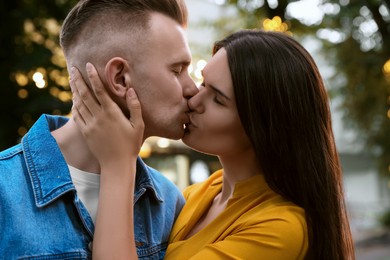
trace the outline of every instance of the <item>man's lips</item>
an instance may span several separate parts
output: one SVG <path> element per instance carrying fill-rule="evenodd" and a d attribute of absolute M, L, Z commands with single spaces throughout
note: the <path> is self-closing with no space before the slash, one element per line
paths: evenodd
<path fill-rule="evenodd" d="M 184 124 L 184 127 L 185 133 L 189 133 L 190 132 L 190 128 L 197 128 L 196 123 L 195 125 L 191 118 L 191 114 L 188 114 L 189 117 L 187 118 L 189 119 L 187 123 Z"/>

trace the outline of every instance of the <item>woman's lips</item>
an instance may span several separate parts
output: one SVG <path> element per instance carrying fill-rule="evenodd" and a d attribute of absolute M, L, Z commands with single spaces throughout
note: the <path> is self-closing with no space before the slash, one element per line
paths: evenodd
<path fill-rule="evenodd" d="M 194 128 L 198 128 L 197 127 L 190 119 L 190 122 L 186 123 L 185 126 L 185 133 L 190 133 L 190 130 Z"/>

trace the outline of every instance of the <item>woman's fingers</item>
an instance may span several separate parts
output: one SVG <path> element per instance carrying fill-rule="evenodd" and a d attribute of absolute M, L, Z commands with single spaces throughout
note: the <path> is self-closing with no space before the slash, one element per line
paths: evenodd
<path fill-rule="evenodd" d="M 74 119 L 79 125 L 81 127 L 85 126 L 86 123 L 83 117 L 83 113 L 85 117 L 91 116 L 89 110 L 83 112 L 79 112 L 86 109 L 81 98 L 80 97 L 79 92 L 76 86 L 75 87 L 75 82 L 77 82 L 77 78 L 81 76 L 79 74 L 77 70 L 78 69 L 72 68 L 71 71 L 70 87 L 71 87 L 73 97 L 71 98 L 73 99 L 72 114 Z M 88 114 L 90 115 L 85 115 Z"/>
<path fill-rule="evenodd" d="M 83 129 L 88 126 L 92 126 L 94 121 L 100 121 L 104 118 L 108 119 L 117 118 L 123 115 L 119 108 L 109 96 L 101 80 L 100 79 L 96 69 L 91 63 L 87 63 L 86 68 L 91 87 L 88 87 L 78 69 L 74 67 L 71 70 L 71 78 L 70 83 L 73 94 L 73 103 L 72 112 L 75 118 L 76 122 L 79 120 Z M 143 131 L 144 127 L 144 122 L 142 116 L 141 105 L 133 88 L 127 89 L 126 98 L 127 106 L 131 115 L 130 120 L 128 120 L 133 128 Z"/>
<path fill-rule="evenodd" d="M 143 128 L 144 124 L 142 116 L 141 105 L 136 94 L 134 89 L 133 88 L 129 88 L 127 92 L 126 100 L 128 109 L 129 109 L 130 115 L 130 122 L 134 128 L 139 127 Z"/>
<path fill-rule="evenodd" d="M 113 102 L 109 95 L 108 94 L 102 82 L 99 77 L 98 73 L 95 67 L 91 63 L 87 63 L 86 66 L 87 74 L 90 82 L 93 87 L 93 90 L 98 101 L 102 107 L 106 107 L 110 106 Z"/>
<path fill-rule="evenodd" d="M 70 85 L 72 90 L 73 96 L 73 107 L 78 111 L 76 119 L 79 117 L 85 123 L 93 119 L 94 115 L 93 114 L 100 109 L 100 105 L 98 104 L 96 100 L 93 96 L 90 89 L 85 82 L 82 76 L 76 67 L 71 68 L 71 76 Z"/>
<path fill-rule="evenodd" d="M 134 89 L 128 89 L 125 96 L 127 105 L 131 118 L 127 118 L 123 112 L 115 102 L 111 99 L 101 81 L 95 68 L 92 64 L 87 64 L 87 72 L 91 88 L 88 87 L 77 69 L 72 70 L 71 84 L 74 100 L 74 105 L 72 109 L 74 119 L 85 138 L 90 149 L 101 165 L 110 165 L 112 161 L 127 159 L 131 156 L 137 156 L 143 141 L 144 129 L 144 122 L 142 118 L 141 106 Z"/>

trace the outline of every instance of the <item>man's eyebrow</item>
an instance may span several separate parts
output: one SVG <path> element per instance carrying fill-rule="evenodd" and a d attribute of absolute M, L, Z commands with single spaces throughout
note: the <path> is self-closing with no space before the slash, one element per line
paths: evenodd
<path fill-rule="evenodd" d="M 171 67 L 172 65 L 172 67 L 179 66 L 184 66 L 182 65 L 187 66 L 188 66 L 192 63 L 191 62 L 190 60 L 182 60 L 184 61 L 180 61 L 172 63 Z"/>

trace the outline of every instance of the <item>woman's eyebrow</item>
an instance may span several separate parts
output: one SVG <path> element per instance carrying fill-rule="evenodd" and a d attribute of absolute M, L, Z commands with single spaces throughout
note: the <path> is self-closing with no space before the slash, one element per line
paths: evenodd
<path fill-rule="evenodd" d="M 206 85 L 209 87 L 215 92 L 222 96 L 228 100 L 231 100 L 231 98 L 229 98 L 226 94 L 216 87 L 212 85 L 208 84 Z M 204 79 L 203 71 L 202 69 L 201 73 Z"/>
<path fill-rule="evenodd" d="M 209 87 L 215 92 L 222 96 L 228 100 L 230 100 L 230 98 L 220 90 L 218 88 L 208 84 L 208 88 Z"/>

